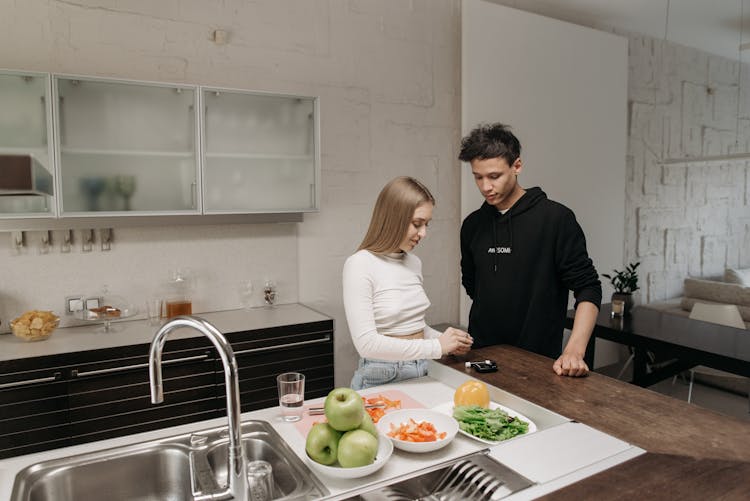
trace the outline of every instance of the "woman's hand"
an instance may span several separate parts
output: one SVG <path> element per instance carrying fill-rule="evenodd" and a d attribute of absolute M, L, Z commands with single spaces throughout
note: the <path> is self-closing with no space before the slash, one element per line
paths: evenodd
<path fill-rule="evenodd" d="M 440 343 L 443 355 L 452 354 L 465 354 L 470 350 L 473 343 L 473 338 L 466 332 L 449 326 L 438 339 Z"/>

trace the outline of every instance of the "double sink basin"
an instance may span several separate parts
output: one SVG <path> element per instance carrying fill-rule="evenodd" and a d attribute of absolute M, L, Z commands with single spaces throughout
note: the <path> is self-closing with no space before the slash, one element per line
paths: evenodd
<path fill-rule="evenodd" d="M 226 426 L 212 429 L 131 445 L 42 462 L 28 467 L 17 474 L 10 501 L 81 501 L 111 499 L 176 501 L 193 499 L 193 492 L 212 492 L 227 483 L 227 454 L 228 440 Z M 272 465 L 274 480 L 274 499 L 294 500 L 315 499 L 330 494 L 267 421 L 247 421 L 242 423 L 242 444 L 248 461 L 265 460 Z"/>

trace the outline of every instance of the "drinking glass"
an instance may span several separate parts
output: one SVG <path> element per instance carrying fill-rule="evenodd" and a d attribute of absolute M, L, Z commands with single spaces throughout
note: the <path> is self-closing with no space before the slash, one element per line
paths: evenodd
<path fill-rule="evenodd" d="M 277 380 L 279 399 L 279 403 L 283 420 L 289 422 L 299 421 L 302 417 L 304 400 L 304 389 L 305 377 L 303 374 L 295 372 L 289 372 L 278 375 Z"/>
<path fill-rule="evenodd" d="M 265 280 L 263 292 L 264 292 L 264 300 L 267 306 L 273 306 L 275 302 L 277 293 L 276 288 L 276 283 L 272 280 Z"/>
<path fill-rule="evenodd" d="M 247 462 L 248 496 L 252 501 L 270 501 L 274 495 L 274 484 L 273 473 L 271 464 L 266 461 L 260 460 L 256 460 Z"/>
<path fill-rule="evenodd" d="M 253 284 L 251 280 L 244 280 L 239 284 L 238 289 L 241 304 L 244 309 L 248 310 L 252 308 L 252 297 L 254 290 Z"/>
<path fill-rule="evenodd" d="M 135 191 L 136 187 L 136 178 L 132 175 L 115 176 L 115 186 L 116 192 L 122 196 L 124 201 L 124 211 L 131 211 L 131 198 Z"/>
<path fill-rule="evenodd" d="M 160 325 L 162 316 L 162 309 L 163 301 L 159 298 L 149 298 L 147 301 L 147 312 L 148 316 L 149 324 L 153 326 Z"/>
<path fill-rule="evenodd" d="M 611 317 L 620 317 L 624 315 L 625 305 L 625 300 L 613 299 L 611 307 Z"/>

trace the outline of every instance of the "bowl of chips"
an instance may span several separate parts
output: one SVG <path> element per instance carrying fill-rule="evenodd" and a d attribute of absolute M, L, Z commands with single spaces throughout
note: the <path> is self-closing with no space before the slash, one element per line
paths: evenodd
<path fill-rule="evenodd" d="M 16 336 L 27 341 L 36 341 L 48 339 L 59 324 L 59 317 L 51 311 L 37 310 L 31 310 L 24 313 L 10 323 L 12 333 Z"/>

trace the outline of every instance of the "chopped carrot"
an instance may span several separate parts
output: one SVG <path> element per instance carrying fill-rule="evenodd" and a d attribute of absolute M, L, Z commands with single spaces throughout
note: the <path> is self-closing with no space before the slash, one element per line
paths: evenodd
<path fill-rule="evenodd" d="M 405 441 L 414 442 L 432 442 L 446 437 L 447 432 L 438 432 L 433 424 L 428 421 L 422 421 L 418 423 L 411 418 L 408 423 L 401 423 L 398 427 L 391 423 L 390 430 L 387 434 L 390 437 Z"/>
<path fill-rule="evenodd" d="M 385 404 L 385 407 L 373 408 L 366 408 L 366 410 L 372 419 L 374 423 L 377 423 L 383 415 L 385 415 L 386 411 L 390 409 L 401 409 L 401 400 L 391 400 L 381 394 L 376 397 L 369 397 L 371 398 L 362 397 L 364 403 L 370 405 Z"/>

